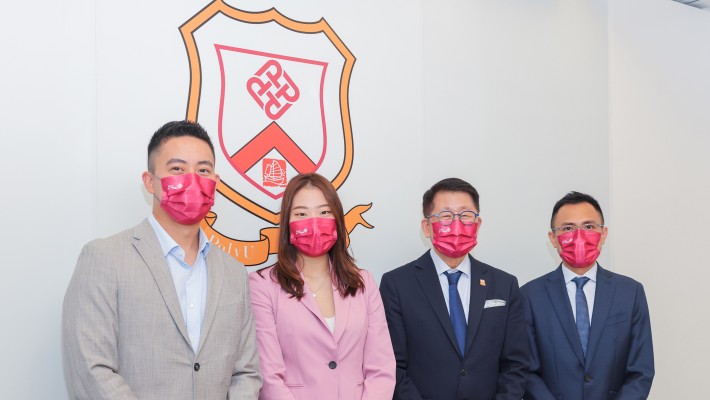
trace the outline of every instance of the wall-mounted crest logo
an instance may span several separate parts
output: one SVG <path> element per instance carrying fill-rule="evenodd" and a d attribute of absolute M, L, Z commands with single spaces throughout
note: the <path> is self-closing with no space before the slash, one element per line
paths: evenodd
<path fill-rule="evenodd" d="M 280 200 L 289 180 L 299 173 L 316 172 L 328 178 L 337 190 L 345 182 L 352 168 L 354 151 L 348 98 L 350 77 L 356 59 L 324 19 L 314 22 L 301 22 L 290 19 L 273 9 L 262 12 L 247 12 L 232 7 L 219 0 L 215 0 L 180 27 L 188 56 L 190 68 L 190 82 L 186 119 L 200 122 L 212 136 L 218 134 L 217 165 L 221 180 L 216 190 L 229 201 L 222 204 L 239 206 L 228 209 L 214 209 L 201 225 L 212 242 L 248 266 L 263 264 L 277 249 Z M 372 205 L 356 205 L 346 215 L 346 229 L 350 232 L 359 224 L 372 229 L 362 216 Z M 228 215 L 217 224 L 217 213 Z M 232 216 L 239 221 L 239 226 L 231 222 Z"/>

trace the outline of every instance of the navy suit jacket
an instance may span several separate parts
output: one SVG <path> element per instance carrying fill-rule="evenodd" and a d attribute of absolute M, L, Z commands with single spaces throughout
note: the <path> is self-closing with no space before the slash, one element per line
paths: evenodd
<path fill-rule="evenodd" d="M 471 258 L 471 287 L 466 346 L 463 358 L 460 353 L 441 287 L 431 255 L 427 251 L 421 258 L 383 275 L 380 288 L 397 364 L 397 380 L 394 399 L 479 400 L 520 400 L 523 394 L 528 371 L 529 355 L 521 298 L 516 277 Z M 483 308 L 486 300 L 505 300 L 505 306 Z"/>
<path fill-rule="evenodd" d="M 531 372 L 524 400 L 614 400 L 646 399 L 650 390 L 654 374 L 653 348 L 648 308 L 643 286 L 632 279 L 598 267 L 596 289 L 586 361 L 584 357 L 561 267 L 526 284 L 522 288 L 529 342 L 531 347 Z"/>

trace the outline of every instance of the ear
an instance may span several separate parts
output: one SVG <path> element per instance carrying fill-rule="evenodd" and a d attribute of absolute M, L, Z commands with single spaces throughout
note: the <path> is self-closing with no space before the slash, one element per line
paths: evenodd
<path fill-rule="evenodd" d="M 144 171 L 142 175 L 142 180 L 145 188 L 151 195 L 155 195 L 156 190 L 155 188 L 156 184 L 156 180 L 159 185 L 159 180 L 153 176 L 154 175 L 147 171 Z"/>
<path fill-rule="evenodd" d="M 425 237 L 430 238 L 432 237 L 432 230 L 431 225 L 428 220 L 429 219 L 423 218 L 421 221 L 421 227 L 423 234 L 424 232 Z"/>
<path fill-rule="evenodd" d="M 214 179 L 218 185 L 220 183 L 221 179 L 219 175 L 220 174 L 215 174 Z"/>
<path fill-rule="evenodd" d="M 598 249 L 602 249 L 601 248 L 605 242 L 606 238 L 608 234 L 608 229 L 605 225 L 602 229 L 602 231 L 600 241 L 598 245 Z"/>
<path fill-rule="evenodd" d="M 549 231 L 548 234 L 548 238 L 550 241 L 553 247 L 559 252 L 559 245 L 556 237 L 553 231 Z"/>

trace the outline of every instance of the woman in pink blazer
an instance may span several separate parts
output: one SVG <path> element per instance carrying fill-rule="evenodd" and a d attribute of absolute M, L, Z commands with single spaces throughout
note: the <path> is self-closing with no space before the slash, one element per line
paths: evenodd
<path fill-rule="evenodd" d="M 295 176 L 286 187 L 283 198 L 277 264 L 250 274 L 250 288 L 263 381 L 259 398 L 263 400 L 287 400 L 291 399 L 332 400 L 391 399 L 394 391 L 396 367 L 394 355 L 378 288 L 370 273 L 357 267 L 347 249 L 347 236 L 342 205 L 331 183 L 318 174 L 311 173 Z"/>

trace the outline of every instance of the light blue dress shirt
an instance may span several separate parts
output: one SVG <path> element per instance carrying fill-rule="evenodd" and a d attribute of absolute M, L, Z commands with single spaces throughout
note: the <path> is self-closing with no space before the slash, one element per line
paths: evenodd
<path fill-rule="evenodd" d="M 598 264 L 595 263 L 594 267 L 593 267 L 583 275 L 591 279 L 583 286 L 583 291 L 587 300 L 589 318 L 591 325 L 592 320 L 595 297 L 596 284 L 597 278 Z M 570 303 L 572 308 L 574 320 L 576 321 L 576 285 L 573 279 L 579 276 L 563 265 L 562 266 L 562 270 Z"/>
<path fill-rule="evenodd" d="M 457 284 L 457 288 L 463 305 L 466 321 L 468 322 L 470 299 L 470 292 L 471 284 L 470 280 L 471 272 L 471 263 L 469 258 L 467 255 L 463 260 L 453 271 L 461 271 L 462 273 Z M 450 310 L 449 303 L 449 286 L 448 279 L 445 272 L 452 270 L 438 255 L 432 248 L 430 253 L 433 260 L 440 283 L 443 295 L 448 309 Z"/>
<path fill-rule="evenodd" d="M 171 273 L 191 344 L 193 350 L 197 352 L 200 341 L 201 328 L 204 320 L 205 308 L 207 296 L 207 267 L 206 258 L 211 246 L 204 233 L 200 228 L 199 233 L 198 255 L 193 266 L 186 264 L 185 259 L 185 252 L 165 230 L 151 213 L 148 219 L 157 235 L 162 251 Z"/>

